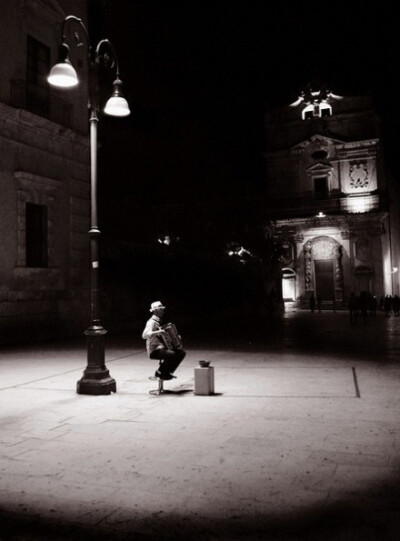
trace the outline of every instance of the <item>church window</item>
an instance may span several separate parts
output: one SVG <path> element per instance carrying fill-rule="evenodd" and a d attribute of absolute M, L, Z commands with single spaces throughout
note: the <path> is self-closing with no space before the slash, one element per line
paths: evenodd
<path fill-rule="evenodd" d="M 326 106 L 320 106 L 320 116 L 322 117 L 326 117 L 331 116 L 332 112 L 332 108 L 329 106 L 324 105 Z"/>
<path fill-rule="evenodd" d="M 327 158 L 328 157 L 328 153 L 327 150 L 324 149 L 320 149 L 315 151 L 311 154 L 311 157 L 315 160 L 323 160 Z"/>
<path fill-rule="evenodd" d="M 27 38 L 27 106 L 34 113 L 46 115 L 49 113 L 49 86 L 47 82 L 47 77 L 50 67 L 50 49 L 29 35 Z"/>

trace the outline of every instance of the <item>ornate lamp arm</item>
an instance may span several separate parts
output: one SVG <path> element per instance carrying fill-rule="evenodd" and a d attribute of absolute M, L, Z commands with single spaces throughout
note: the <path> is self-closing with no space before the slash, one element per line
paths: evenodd
<path fill-rule="evenodd" d="M 73 15 L 68 15 L 64 20 L 62 24 L 62 44 L 66 43 L 66 35 L 65 30 L 67 23 L 71 22 L 75 22 L 77 23 L 83 28 L 85 36 L 87 40 L 87 44 L 90 52 L 91 48 L 90 44 L 89 35 L 87 30 L 82 20 L 82 19 L 79 18 Z M 84 43 L 80 41 L 79 34 L 75 32 L 75 37 L 78 43 L 77 46 L 80 46 Z"/>
<path fill-rule="evenodd" d="M 115 65 L 116 77 L 119 80 L 119 65 L 117 56 L 114 48 L 111 42 L 107 39 L 103 39 L 99 41 L 99 42 L 96 48 L 95 55 L 95 61 L 100 64 L 100 60 L 103 59 L 103 63 L 108 67 L 108 55 L 100 55 L 100 50 L 104 45 L 108 46 L 112 54 L 112 61 L 109 68 L 113 68 Z"/>

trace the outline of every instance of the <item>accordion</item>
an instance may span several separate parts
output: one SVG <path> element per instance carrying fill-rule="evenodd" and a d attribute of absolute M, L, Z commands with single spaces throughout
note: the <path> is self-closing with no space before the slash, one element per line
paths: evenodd
<path fill-rule="evenodd" d="M 168 323 L 161 327 L 165 332 L 163 337 L 169 349 L 183 349 L 183 344 L 180 336 L 174 323 Z"/>

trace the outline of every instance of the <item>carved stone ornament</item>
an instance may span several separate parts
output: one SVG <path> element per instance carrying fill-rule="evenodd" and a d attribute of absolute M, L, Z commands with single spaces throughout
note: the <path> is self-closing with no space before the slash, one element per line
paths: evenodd
<path fill-rule="evenodd" d="M 287 265 L 288 265 L 293 262 L 294 257 L 294 253 L 293 246 L 290 242 L 286 241 L 282 243 L 281 248 L 282 252 L 280 257 L 279 259 L 282 264 Z"/>
<path fill-rule="evenodd" d="M 364 262 L 369 261 L 370 257 L 370 248 L 369 239 L 365 238 L 361 238 L 356 241 L 355 246 L 355 250 L 357 259 Z"/>
<path fill-rule="evenodd" d="M 314 259 L 331 259 L 335 256 L 336 244 L 334 240 L 327 237 L 317 237 L 312 244 L 312 254 Z"/>
<path fill-rule="evenodd" d="M 359 188 L 366 188 L 369 184 L 369 176 L 366 161 L 356 161 L 358 162 L 352 161 L 354 162 L 350 162 L 349 172 L 350 184 L 351 187 L 356 189 Z"/>
<path fill-rule="evenodd" d="M 311 264 L 312 260 L 311 255 L 311 241 L 308 241 L 304 246 L 304 252 L 305 274 L 305 289 L 308 291 L 313 290 L 312 279 L 312 273 Z"/>

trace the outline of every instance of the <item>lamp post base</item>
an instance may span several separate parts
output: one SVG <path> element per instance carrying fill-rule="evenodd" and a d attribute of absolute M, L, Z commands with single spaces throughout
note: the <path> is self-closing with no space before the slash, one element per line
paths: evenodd
<path fill-rule="evenodd" d="M 107 332 L 102 326 L 93 326 L 85 331 L 87 338 L 87 346 L 88 364 L 81 379 L 77 383 L 77 394 L 100 395 L 107 395 L 116 391 L 116 381 L 110 375 L 108 370 L 105 365 L 104 359 L 105 355 L 104 338 Z"/>
<path fill-rule="evenodd" d="M 85 376 L 80 379 L 77 383 L 77 394 L 98 395 L 108 395 L 116 391 L 116 381 L 111 377 L 102 377 L 102 379 L 97 380 L 92 378 L 90 373 L 89 377 L 84 377 L 87 375 L 85 370 Z M 108 373 L 108 369 L 106 372 Z"/>

